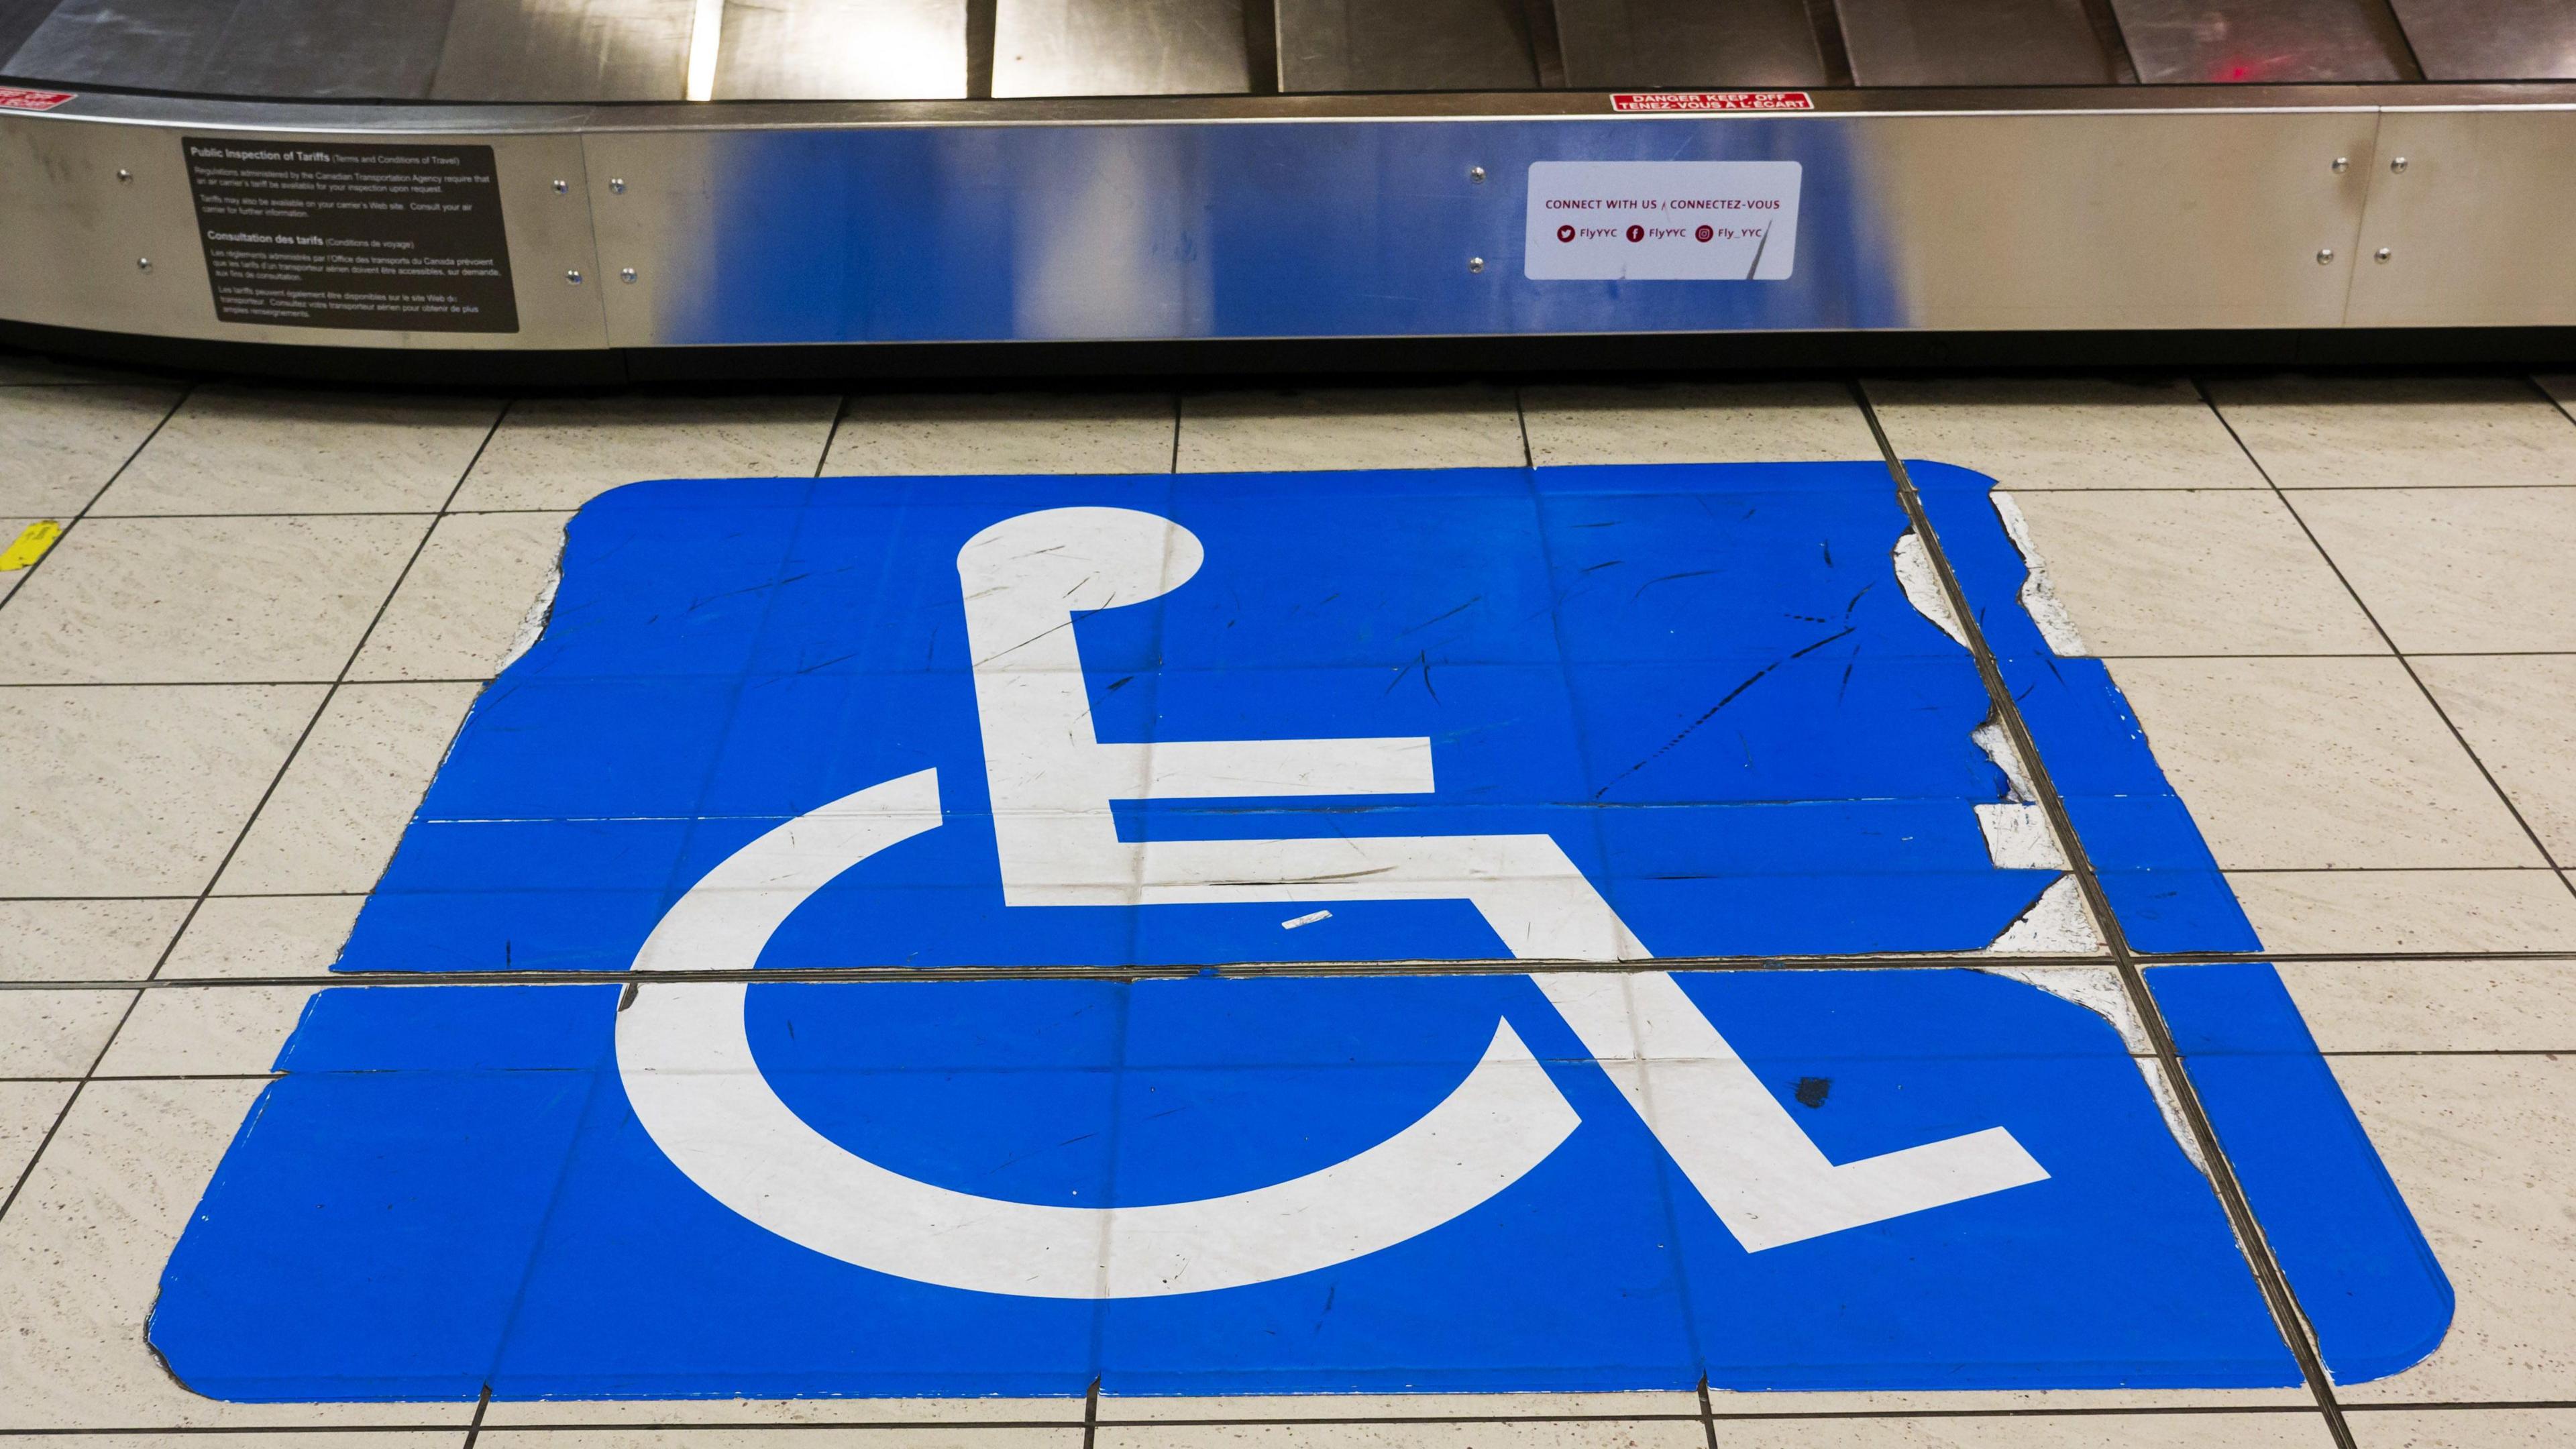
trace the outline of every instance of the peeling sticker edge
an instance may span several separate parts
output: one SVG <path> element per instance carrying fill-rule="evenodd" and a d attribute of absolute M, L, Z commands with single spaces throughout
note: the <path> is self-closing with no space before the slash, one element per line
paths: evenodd
<path fill-rule="evenodd" d="M 1969 646 L 1966 634 L 1931 561 L 1928 549 L 1916 530 L 1909 527 L 1897 540 L 1892 551 L 1893 568 L 1905 596 L 1916 611 L 1964 648 Z"/>
<path fill-rule="evenodd" d="M 2072 875 L 2063 875 L 2040 893 L 2028 908 L 1981 950 L 1984 955 L 2040 955 L 2092 954 L 2106 951 L 2106 943 L 2086 904 L 2079 885 Z"/>
<path fill-rule="evenodd" d="M 1999 488 L 1989 491 L 1989 500 L 2025 566 L 2025 577 L 2017 598 L 2051 651 L 2060 658 L 2091 657 L 2092 653 L 2054 589 L 2053 581 L 2032 540 L 2028 524 L 2013 495 Z"/>
<path fill-rule="evenodd" d="M 562 557 L 560 552 L 544 583 L 522 617 L 508 652 L 495 668 L 495 673 L 508 669 L 527 653 L 544 636 L 564 575 Z"/>

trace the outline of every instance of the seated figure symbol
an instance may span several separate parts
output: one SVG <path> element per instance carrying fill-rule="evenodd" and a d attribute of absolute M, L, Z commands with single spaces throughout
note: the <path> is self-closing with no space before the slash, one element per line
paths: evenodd
<path fill-rule="evenodd" d="M 1003 895 L 1007 905 L 1143 908 L 1175 904 L 1467 899 L 1518 959 L 1569 964 L 1647 961 L 1649 954 L 1548 834 L 1127 842 L 1117 837 L 1113 800 L 1431 794 L 1432 744 L 1425 736 L 1108 743 L 1095 738 L 1072 617 L 1156 599 L 1190 581 L 1204 561 L 1198 537 L 1169 519 L 1127 508 L 1071 507 L 1020 514 L 975 534 L 958 557 Z M 833 1142 L 800 1120 L 763 1078 L 744 1024 L 745 982 L 646 982 L 615 1028 L 619 1069 L 639 1121 L 675 1166 L 733 1211 L 803 1246 L 873 1270 L 954 1288 L 1046 1298 L 1144 1297 L 1241 1287 L 1332 1266 L 1430 1232 L 1509 1188 L 1571 1136 L 1581 1119 L 1507 1022 L 1498 1022 L 1482 1058 L 1436 1107 L 1377 1145 L 1307 1175 L 1231 1195 L 1149 1206 L 1064 1207 L 975 1196 L 895 1173 Z M 2001 1126 L 1841 1164 L 1831 1162 L 1668 973 L 1639 970 L 1535 970 L 1533 980 L 1740 1245 L 1756 1252 L 2035 1182 L 2048 1175 Z M 862 788 L 773 829 L 720 863 L 669 909 L 636 956 L 636 972 L 749 970 L 772 933 L 811 895 L 872 855 L 942 823 L 936 769 Z"/>

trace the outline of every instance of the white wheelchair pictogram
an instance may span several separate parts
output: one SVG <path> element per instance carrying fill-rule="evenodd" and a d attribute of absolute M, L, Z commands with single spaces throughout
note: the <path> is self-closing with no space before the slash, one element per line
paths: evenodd
<path fill-rule="evenodd" d="M 1190 1202 L 1092 1208 L 1034 1204 L 962 1193 L 892 1171 L 832 1141 L 802 1121 L 765 1079 L 747 1035 L 745 982 L 665 981 L 644 983 L 616 1020 L 616 1051 L 623 1084 L 643 1128 L 680 1171 L 737 1214 L 804 1247 L 872 1270 L 957 1289 L 1060 1299 L 1149 1297 L 1241 1287 L 1330 1267 L 1430 1232 L 1502 1192 L 1548 1157 L 1579 1126 L 1579 1115 L 1507 1022 L 1498 1021 L 1482 1058 L 1438 1105 L 1396 1134 L 1330 1167 L 1254 1190 Z M 1170 520 L 1136 510 L 1079 506 L 1021 514 L 977 533 L 958 556 L 1004 901 L 1009 905 L 1149 908 L 1169 904 L 1466 899 L 1520 959 L 1612 963 L 1652 958 L 1548 834 L 1132 842 L 1118 839 L 1111 801 L 1300 796 L 1429 795 L 1435 779 L 1428 737 L 1104 743 L 1096 739 L 1072 621 L 1077 614 L 1146 602 L 1186 584 L 1204 560 L 1198 537 Z M 2039 1181 L 2048 1173 L 2000 1126 L 1840 1164 L 1832 1163 L 1667 972 L 1534 971 L 1535 983 L 1740 1245 L 1759 1252 Z M 863 789 L 778 826 L 730 856 L 672 905 L 638 952 L 633 971 L 749 971 L 772 935 L 807 898 L 862 861 L 943 822 L 936 770 L 924 770 Z"/>

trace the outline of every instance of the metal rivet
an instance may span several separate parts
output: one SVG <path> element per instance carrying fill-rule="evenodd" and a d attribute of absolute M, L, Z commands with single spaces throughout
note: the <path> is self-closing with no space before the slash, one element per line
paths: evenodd
<path fill-rule="evenodd" d="M 561 179 L 554 179 L 551 184 L 554 191 L 559 194 L 564 194 L 568 192 L 568 181 Z"/>
<path fill-rule="evenodd" d="M 620 270 L 620 281 L 631 284 L 637 280 L 637 270 L 632 267 L 625 267 Z"/>
<path fill-rule="evenodd" d="M 120 168 L 116 173 L 116 179 L 121 183 L 130 183 L 132 179 L 132 174 L 129 169 Z"/>
<path fill-rule="evenodd" d="M 2392 255 L 2392 249 L 2385 247 L 2380 247 L 2374 254 L 2375 262 L 2384 263 L 2389 261 Z"/>
<path fill-rule="evenodd" d="M 612 193 L 622 194 L 626 188 L 626 183 L 623 178 L 612 178 L 609 182 L 609 187 Z"/>
<path fill-rule="evenodd" d="M 568 284 L 579 285 L 583 279 L 582 273 L 576 269 L 570 269 L 565 274 Z"/>
<path fill-rule="evenodd" d="M 1472 182 L 1482 184 L 1487 178 L 1486 170 L 1481 166 L 1470 167 L 1468 174 Z"/>
<path fill-rule="evenodd" d="M 1480 273 L 1485 269 L 1486 263 L 1482 257 L 1471 257 L 1468 262 L 1468 270 L 1472 273 Z"/>
<path fill-rule="evenodd" d="M 137 262 L 138 270 L 147 273 L 151 270 L 152 264 L 148 257 L 138 257 Z"/>
<path fill-rule="evenodd" d="M 2349 161 L 2347 157 L 2338 156 L 2332 161 L 2330 169 L 2335 173 L 2340 174 L 2346 172 L 2349 166 Z"/>
<path fill-rule="evenodd" d="M 2392 159 L 2391 168 L 2392 172 L 2401 173 L 2408 168 L 2408 158 L 2400 156 Z"/>
<path fill-rule="evenodd" d="M 2316 255 L 2316 261 L 2321 265 L 2330 264 L 2333 260 L 2336 252 L 2331 248 L 2322 248 Z"/>

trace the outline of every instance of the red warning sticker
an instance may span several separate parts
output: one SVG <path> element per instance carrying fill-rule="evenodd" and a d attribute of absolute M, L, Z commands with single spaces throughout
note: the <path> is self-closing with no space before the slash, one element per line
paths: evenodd
<path fill-rule="evenodd" d="M 1802 91 L 1732 91 L 1728 92 L 1671 92 L 1614 94 L 1610 97 L 1613 109 L 1620 112 L 1693 112 L 1813 110 L 1809 94 Z"/>
<path fill-rule="evenodd" d="M 0 86 L 0 109 L 35 111 L 45 111 L 53 109 L 76 98 L 74 93 L 59 92 Z"/>

